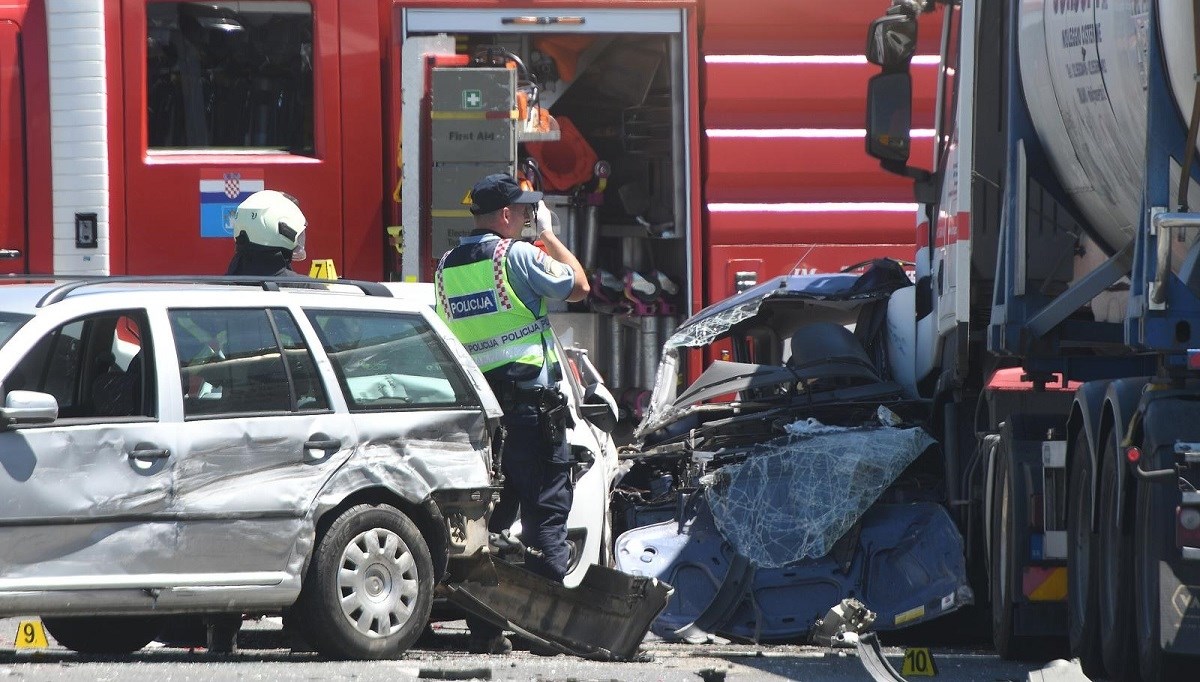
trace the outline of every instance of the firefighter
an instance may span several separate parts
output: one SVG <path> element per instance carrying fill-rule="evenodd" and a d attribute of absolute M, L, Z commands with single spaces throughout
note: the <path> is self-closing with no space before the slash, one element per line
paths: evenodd
<path fill-rule="evenodd" d="M 558 386 L 562 376 L 546 312 L 548 300 L 582 301 L 588 294 L 587 276 L 576 257 L 557 239 L 540 192 L 524 191 L 510 174 L 492 174 L 475 183 L 470 196 L 475 229 L 442 257 L 435 273 L 436 309 L 481 368 L 505 411 L 501 421 L 506 431 L 502 460 L 504 486 L 488 527 L 492 533 L 499 533 L 514 523 L 518 505 L 522 528 L 522 540 L 526 547 L 526 569 L 560 583 L 567 571 L 566 519 L 572 502 L 571 455 L 564 431 L 571 425 L 566 400 Z M 512 645 L 498 628 L 472 617 L 469 650 L 473 653 L 508 653 Z M 527 223 L 534 227 L 546 251 L 518 238 Z"/>
<path fill-rule="evenodd" d="M 305 260 L 305 237 L 307 221 L 296 199 L 288 194 L 272 190 L 262 190 L 251 195 L 238 206 L 234 223 L 236 249 L 227 269 L 226 275 L 246 275 L 270 277 L 302 277 L 291 269 L 291 262 Z"/>

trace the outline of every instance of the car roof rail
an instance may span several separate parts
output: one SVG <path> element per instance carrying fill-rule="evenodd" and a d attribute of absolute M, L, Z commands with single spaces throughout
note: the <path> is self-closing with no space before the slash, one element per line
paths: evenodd
<path fill-rule="evenodd" d="M 328 285 L 338 285 L 355 287 L 363 294 L 368 296 L 393 297 L 392 292 L 380 282 L 346 279 L 326 280 L 292 277 L 270 277 L 231 275 L 203 276 L 190 275 L 118 275 L 114 276 L 87 276 L 77 279 L 67 276 L 53 276 L 57 279 L 72 279 L 51 289 L 36 303 L 39 308 L 59 302 L 78 290 L 86 287 L 117 283 L 184 284 L 233 285 L 256 286 L 268 291 L 277 291 L 290 288 L 326 290 Z"/>

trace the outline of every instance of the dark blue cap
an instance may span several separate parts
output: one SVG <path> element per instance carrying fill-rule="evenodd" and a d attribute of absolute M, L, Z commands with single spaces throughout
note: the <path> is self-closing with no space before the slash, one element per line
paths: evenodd
<path fill-rule="evenodd" d="M 488 175 L 475 184 L 471 192 L 471 201 L 470 210 L 473 215 L 482 215 L 494 212 L 513 204 L 535 204 L 543 198 L 542 192 L 523 191 L 511 175 L 504 173 Z"/>

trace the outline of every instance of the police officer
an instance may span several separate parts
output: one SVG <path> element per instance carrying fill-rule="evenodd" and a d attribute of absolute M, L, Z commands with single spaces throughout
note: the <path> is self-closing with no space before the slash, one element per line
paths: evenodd
<path fill-rule="evenodd" d="M 226 275 L 247 275 L 269 277 L 302 277 L 291 269 L 291 262 L 305 260 L 305 236 L 307 221 L 295 198 L 287 194 L 272 190 L 263 190 L 252 194 L 238 206 L 234 223 L 236 249 L 227 269 Z"/>
<path fill-rule="evenodd" d="M 512 524 L 514 502 L 519 505 L 527 569 L 553 580 L 562 581 L 567 569 L 566 521 L 572 498 L 570 450 L 564 434 L 570 418 L 558 384 L 562 376 L 546 311 L 546 300 L 580 301 L 589 294 L 588 278 L 576 257 L 557 239 L 540 192 L 523 191 L 511 174 L 492 174 L 475 183 L 470 196 L 476 229 L 442 257 L 435 275 L 437 310 L 483 371 L 505 411 L 502 422 L 507 432 L 501 468 L 505 478 L 500 501 L 490 521 L 490 530 L 498 533 Z M 498 628 L 472 618 L 469 648 L 473 653 L 508 653 L 512 646 Z M 535 228 L 546 252 L 519 238 L 527 222 Z"/>

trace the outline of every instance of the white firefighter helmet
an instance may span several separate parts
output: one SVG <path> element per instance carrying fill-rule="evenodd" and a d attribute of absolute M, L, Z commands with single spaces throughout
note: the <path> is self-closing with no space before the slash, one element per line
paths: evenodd
<path fill-rule="evenodd" d="M 237 207 L 234 229 L 235 236 L 244 232 L 250 242 L 265 246 L 277 247 L 291 250 L 303 244 L 302 235 L 307 226 L 307 220 L 296 203 L 285 194 L 272 190 L 262 190 L 251 195 Z"/>

